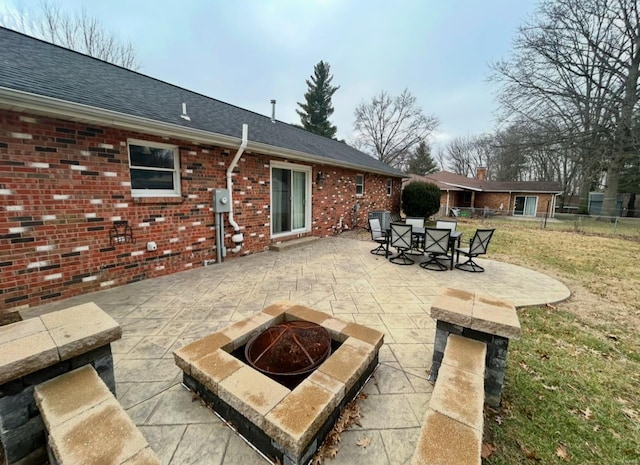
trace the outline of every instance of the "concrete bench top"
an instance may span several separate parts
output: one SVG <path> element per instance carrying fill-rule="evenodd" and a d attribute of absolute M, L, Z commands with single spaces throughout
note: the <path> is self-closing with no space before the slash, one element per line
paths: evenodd
<path fill-rule="evenodd" d="M 34 392 L 34 396 L 49 435 L 49 444 L 59 463 L 67 465 L 96 465 L 100 464 L 127 465 L 161 465 L 160 461 L 148 444 L 145 438 L 125 412 L 91 365 L 86 365 L 82 367 L 36 386 Z"/>
<path fill-rule="evenodd" d="M 453 334 L 449 335 L 439 376 L 436 382 L 415 451 L 410 465 L 480 465 L 483 427 L 484 370 L 487 348 L 484 343 Z"/>
<path fill-rule="evenodd" d="M 122 335 L 121 326 L 94 303 L 89 303 L 46 314 L 0 327 L 0 385 L 25 375 L 50 366 L 107 344 L 119 339 Z"/>
<path fill-rule="evenodd" d="M 445 288 L 432 304 L 430 314 L 432 318 L 475 330 L 511 339 L 520 339 L 521 329 L 515 306 L 510 302 L 498 299 L 491 296 L 476 292 L 475 293 L 453 288 Z"/>

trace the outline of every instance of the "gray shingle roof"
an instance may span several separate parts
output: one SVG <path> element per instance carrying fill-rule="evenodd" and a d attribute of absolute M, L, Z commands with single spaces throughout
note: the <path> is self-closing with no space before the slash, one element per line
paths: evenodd
<path fill-rule="evenodd" d="M 487 192 L 516 192 L 559 193 L 562 191 L 560 183 L 556 182 L 526 181 L 518 181 L 512 182 L 480 180 L 474 178 L 470 178 L 454 173 L 443 171 L 424 176 L 418 176 L 410 175 L 411 179 L 417 179 L 436 183 L 441 189 L 462 190 L 466 189 Z"/>
<path fill-rule="evenodd" d="M 270 118 L 117 66 L 4 28 L 0 28 L 0 87 L 11 89 L 138 117 L 218 134 L 241 138 L 242 124 L 249 124 L 249 140 L 279 148 L 301 152 L 328 164 L 346 163 L 366 170 L 402 177 L 401 172 L 343 143 L 311 133 L 302 129 L 279 121 L 274 124 Z M 186 103 L 191 122 L 180 118 L 182 103 Z"/>

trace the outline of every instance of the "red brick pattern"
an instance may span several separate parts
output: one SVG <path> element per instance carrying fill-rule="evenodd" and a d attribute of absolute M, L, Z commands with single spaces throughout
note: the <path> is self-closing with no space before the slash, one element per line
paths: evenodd
<path fill-rule="evenodd" d="M 237 148 L 198 145 L 188 142 L 104 127 L 6 111 L 0 112 L 0 293 L 0 310 L 41 303 L 201 266 L 205 259 L 215 259 L 214 215 L 212 211 L 211 189 L 226 187 L 226 169 L 236 152 Z M 359 203 L 358 226 L 365 226 L 369 209 L 400 210 L 400 179 L 394 179 L 393 196 L 386 194 L 387 177 L 365 172 L 365 194 L 360 198 L 355 196 L 355 176 L 358 171 L 313 163 L 312 234 L 318 236 L 330 235 L 341 216 L 350 227 L 353 205 Z M 234 172 L 234 217 L 242 229 L 245 241 L 240 255 L 265 250 L 270 244 L 270 160 L 278 160 L 262 154 L 245 152 Z M 134 199 L 131 195 L 127 143 L 130 138 L 179 146 L 182 197 Z M 110 243 L 109 231 L 117 220 L 126 220 L 132 228 L 135 243 Z M 225 223 L 226 247 L 234 247 L 230 239 L 234 229 Z M 326 174 L 322 185 L 315 184 L 317 170 Z M 147 241 L 157 242 L 157 251 L 147 252 Z M 231 252 L 226 259 L 236 258 Z"/>

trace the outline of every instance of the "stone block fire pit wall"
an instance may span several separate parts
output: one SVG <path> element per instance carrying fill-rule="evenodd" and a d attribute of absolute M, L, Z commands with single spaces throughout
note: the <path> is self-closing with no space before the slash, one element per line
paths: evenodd
<path fill-rule="evenodd" d="M 356 396 L 378 364 L 378 352 L 383 342 L 383 333 L 364 326 L 339 320 L 328 314 L 289 302 L 281 302 L 268 307 L 248 318 L 196 341 L 174 352 L 176 364 L 184 371 L 184 384 L 195 392 L 250 443 L 272 461 L 279 461 L 284 465 L 300 465 L 309 461 L 337 420 L 341 409 Z M 251 337 L 274 325 L 290 321 L 305 321 L 318 324 L 327 329 L 337 349 L 314 371 L 296 387 L 289 389 L 251 367 L 238 354 Z"/>

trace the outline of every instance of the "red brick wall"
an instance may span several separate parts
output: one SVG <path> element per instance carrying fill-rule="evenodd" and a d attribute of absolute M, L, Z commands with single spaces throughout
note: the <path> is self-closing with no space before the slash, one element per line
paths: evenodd
<path fill-rule="evenodd" d="M 0 303 L 0 310 L 41 303 L 201 266 L 205 259 L 215 259 L 214 215 L 211 206 L 211 189 L 226 187 L 226 168 L 236 152 L 235 148 L 206 146 L 116 129 L 16 113 L 2 110 L 0 114 Z M 312 165 L 313 169 L 312 234 L 319 236 L 329 235 L 341 216 L 350 226 L 352 207 L 357 201 L 360 205 L 358 225 L 365 226 L 368 209 L 400 210 L 400 181 L 395 178 L 393 196 L 386 195 L 387 177 L 370 174 L 365 175 L 365 194 L 361 197 L 355 197 L 355 171 L 323 165 Z M 245 152 L 234 173 L 234 216 L 244 234 L 243 254 L 261 251 L 270 246 L 270 156 Z M 181 198 L 135 199 L 131 196 L 127 144 L 129 137 L 179 146 L 181 177 Z M 115 220 L 127 220 L 137 242 L 110 244 L 109 233 Z M 225 218 L 226 246 L 233 247 L 230 237 L 233 232 Z M 327 174 L 323 185 L 316 185 L 315 178 L 318 169 Z M 157 252 L 147 252 L 147 241 L 157 242 Z M 236 258 L 229 251 L 226 259 Z"/>
<path fill-rule="evenodd" d="M 476 208 L 482 209 L 485 207 L 492 210 L 496 211 L 500 211 L 500 204 L 503 208 L 502 211 L 509 212 L 509 193 L 480 192 L 477 192 L 475 198 L 476 202 L 475 203 Z M 513 204 L 513 198 L 512 201 Z"/>

